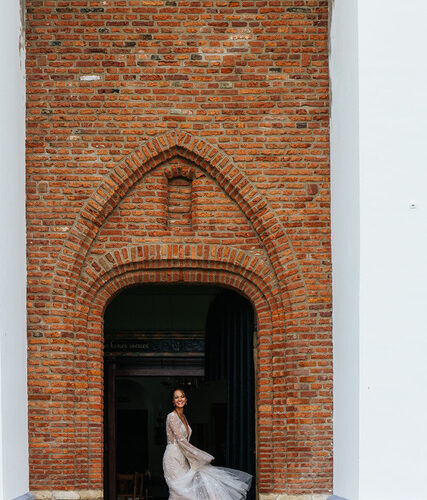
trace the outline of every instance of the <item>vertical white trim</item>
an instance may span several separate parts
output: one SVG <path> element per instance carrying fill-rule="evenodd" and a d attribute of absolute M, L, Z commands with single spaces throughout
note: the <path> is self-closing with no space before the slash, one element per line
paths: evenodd
<path fill-rule="evenodd" d="M 0 66 L 2 70 L 0 100 L 0 215 L 0 356 L 0 500 L 9 500 L 22 495 L 28 492 L 28 457 L 27 382 L 26 368 L 27 362 L 26 317 L 26 263 L 25 210 L 25 65 L 24 42 L 24 4 L 14 0 L 5 0 L 2 5 L 0 20 Z"/>
<path fill-rule="evenodd" d="M 331 215 L 333 310 L 334 395 L 334 494 L 353 500 L 358 499 L 359 491 L 359 293 L 360 271 L 360 203 L 359 180 L 359 123 L 358 46 L 358 24 L 357 0 L 337 0 L 331 6 L 330 39 L 331 111 L 330 133 L 331 143 Z"/>

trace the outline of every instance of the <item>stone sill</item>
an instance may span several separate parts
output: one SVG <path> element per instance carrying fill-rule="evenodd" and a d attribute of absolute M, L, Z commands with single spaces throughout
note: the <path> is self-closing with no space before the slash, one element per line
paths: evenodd
<path fill-rule="evenodd" d="M 34 500 L 103 500 L 104 496 L 104 493 L 102 489 L 98 489 L 96 490 L 37 490 L 30 492 L 34 495 Z"/>
<path fill-rule="evenodd" d="M 259 500 L 328 500 L 330 494 L 304 494 L 300 495 L 278 494 L 259 494 Z"/>
<path fill-rule="evenodd" d="M 31 492 L 34 496 L 34 500 L 103 500 L 103 492 L 102 488 L 97 490 L 38 490 Z M 259 500 L 326 500 L 334 498 L 329 496 L 328 494 L 305 494 L 299 495 L 277 494 L 259 494 Z"/>

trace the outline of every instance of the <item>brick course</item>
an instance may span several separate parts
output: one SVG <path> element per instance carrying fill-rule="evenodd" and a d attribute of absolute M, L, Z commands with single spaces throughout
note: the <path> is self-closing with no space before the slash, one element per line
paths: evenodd
<path fill-rule="evenodd" d="M 142 282 L 216 283 L 237 289 L 253 302 L 257 318 L 257 460 L 260 493 L 282 494 L 327 493 L 332 484 L 332 376 L 328 130 L 327 1 L 216 1 L 122 0 L 94 1 L 30 0 L 27 5 L 27 179 L 30 485 L 32 490 L 98 490 L 102 488 L 103 400 L 102 316 L 106 305 L 123 287 Z"/>

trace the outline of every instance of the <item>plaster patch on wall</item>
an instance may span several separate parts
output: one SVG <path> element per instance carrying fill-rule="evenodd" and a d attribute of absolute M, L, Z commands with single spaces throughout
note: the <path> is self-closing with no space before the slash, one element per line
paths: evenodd
<path fill-rule="evenodd" d="M 101 79 L 102 78 L 98 75 L 82 75 L 81 77 L 80 75 L 80 80 L 83 81 L 96 81 Z"/>

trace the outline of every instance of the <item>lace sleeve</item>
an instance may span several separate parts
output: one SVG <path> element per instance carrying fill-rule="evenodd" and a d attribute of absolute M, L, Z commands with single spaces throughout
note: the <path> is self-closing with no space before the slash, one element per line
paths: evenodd
<path fill-rule="evenodd" d="M 190 444 L 183 431 L 183 425 L 178 415 L 172 413 L 167 416 L 167 423 L 175 438 L 176 442 L 187 459 L 192 469 L 197 469 L 214 460 L 214 457 L 208 453 Z"/>

